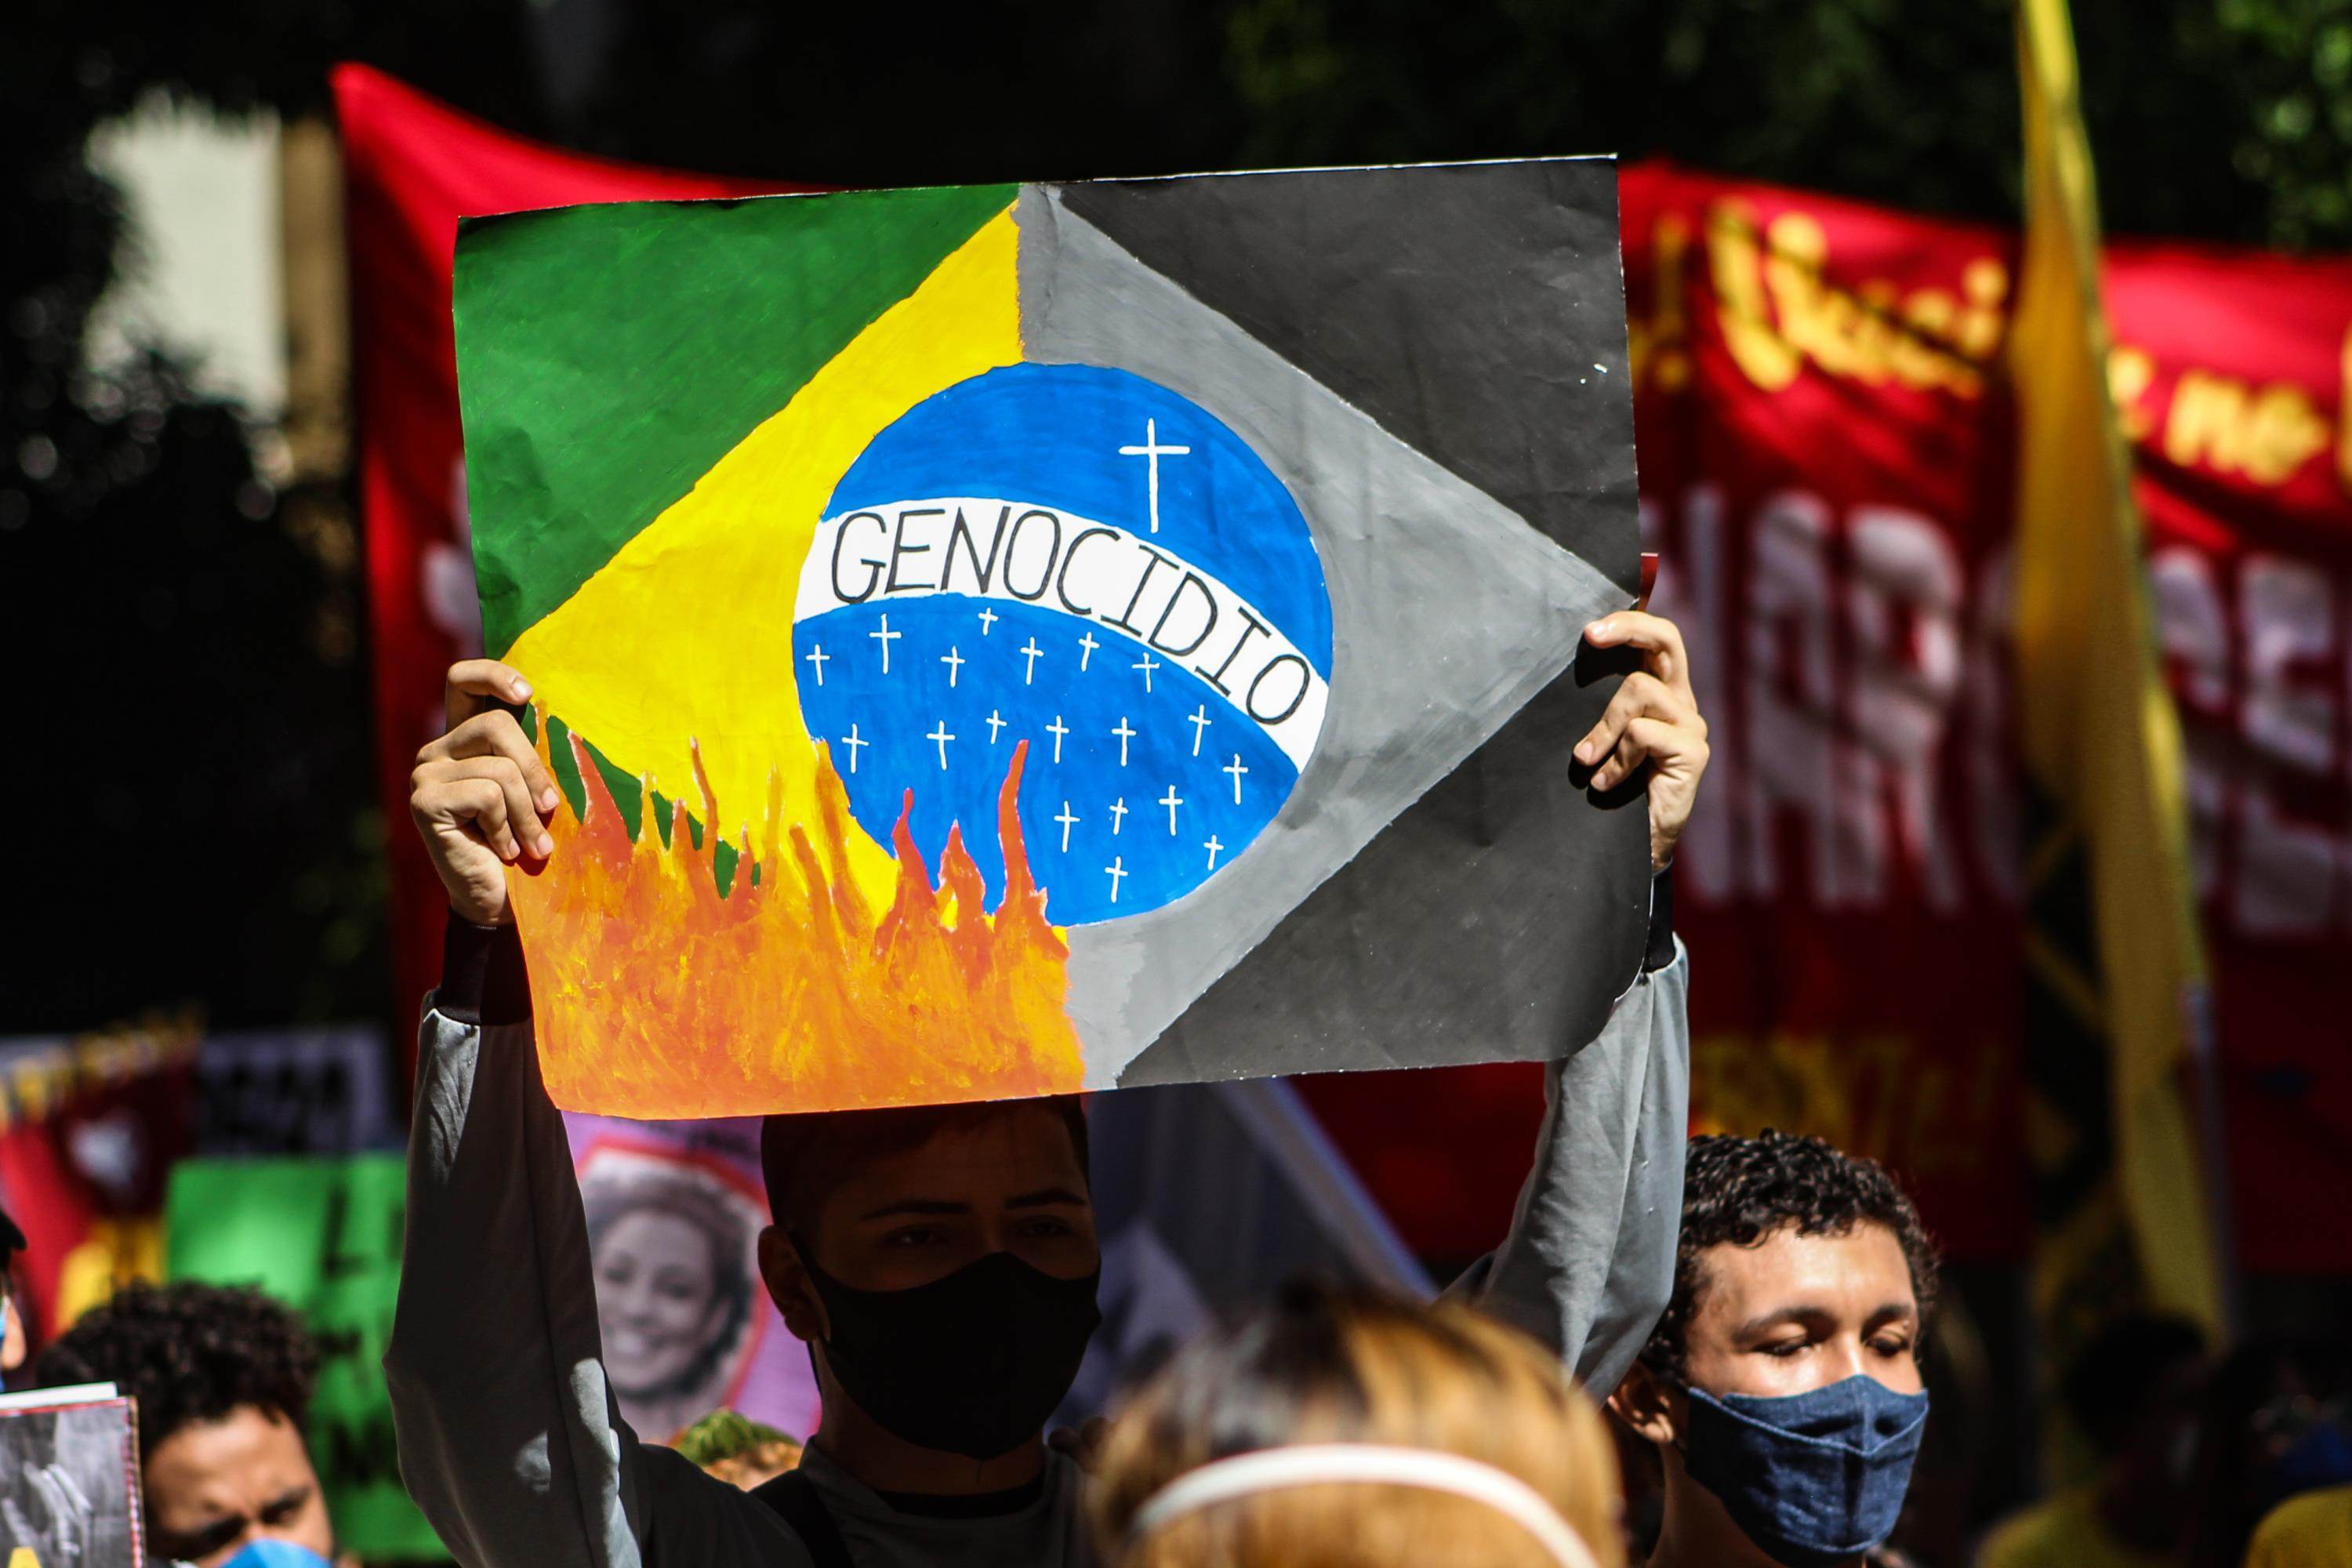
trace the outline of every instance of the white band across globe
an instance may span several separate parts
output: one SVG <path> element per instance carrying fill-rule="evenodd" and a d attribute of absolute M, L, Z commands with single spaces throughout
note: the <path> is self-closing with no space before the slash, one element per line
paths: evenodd
<path fill-rule="evenodd" d="M 1100 626 L 1165 659 L 1182 662 L 1264 731 L 1302 770 L 1323 726 L 1328 685 L 1285 633 L 1218 577 L 1151 539 L 1060 510 L 998 498 L 942 497 L 910 500 L 853 510 L 821 522 L 798 581 L 795 625 L 846 606 L 950 595 L 1024 604 Z"/>

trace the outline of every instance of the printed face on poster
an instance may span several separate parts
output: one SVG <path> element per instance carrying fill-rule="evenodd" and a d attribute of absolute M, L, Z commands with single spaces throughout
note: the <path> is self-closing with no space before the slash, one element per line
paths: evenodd
<path fill-rule="evenodd" d="M 513 878 L 550 1089 L 563 1106 L 646 1118 L 1006 1097 L 1150 1081 L 1547 1055 L 1591 1034 L 1637 964 L 1647 869 L 1639 816 L 1586 797 L 1568 777 L 1566 748 L 1613 685 L 1573 668 L 1582 625 L 1631 601 L 1637 568 L 1612 163 L 1558 161 L 578 207 L 469 223 L 458 247 L 458 355 L 486 643 L 534 683 L 539 740 L 565 790 L 549 862 Z"/>
<path fill-rule="evenodd" d="M 758 1164 L 758 1122 L 744 1118 L 675 1123 L 630 1121 L 572 1113 L 565 1118 L 591 1245 L 604 1367 L 625 1419 L 646 1440 L 662 1442 L 717 1408 L 728 1408 L 798 1436 L 814 1430 L 818 1399 L 804 1348 L 785 1331 L 757 1271 L 757 1237 L 769 1218 Z"/>

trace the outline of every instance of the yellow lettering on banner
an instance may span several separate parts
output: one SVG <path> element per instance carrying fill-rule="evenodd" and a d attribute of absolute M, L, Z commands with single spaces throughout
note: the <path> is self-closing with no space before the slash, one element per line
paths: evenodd
<path fill-rule="evenodd" d="M 1688 225 L 1680 216 L 1669 213 L 1660 216 L 1652 229 L 1653 312 L 1647 321 L 1629 320 L 1629 359 L 1635 387 L 1642 387 L 1654 375 L 1660 389 L 1677 391 L 1688 382 L 1687 325 L 1684 293 L 1685 263 L 1690 237 Z"/>
<path fill-rule="evenodd" d="M 41 1568 L 38 1557 L 31 1547 L 19 1546 L 12 1550 L 8 1560 L 7 1568 Z"/>
<path fill-rule="evenodd" d="M 1827 280 L 1828 241 L 1820 221 L 1802 212 L 1781 213 L 1759 234 L 1752 208 L 1735 199 L 1711 205 L 1706 220 L 1708 258 L 1718 305 L 1718 324 L 1733 359 L 1752 384 L 1769 392 L 1784 389 L 1808 360 L 1826 374 L 1876 385 L 1893 381 L 1908 387 L 1977 396 L 1984 384 L 1979 363 L 1997 349 L 2004 328 L 2008 272 L 1999 261 L 1979 258 L 1962 271 L 1962 299 L 1933 288 L 1905 294 L 1891 280 L 1872 278 L 1847 290 Z"/>
<path fill-rule="evenodd" d="M 2326 445 L 2329 429 L 2302 389 L 2289 383 L 2272 383 L 2257 391 L 2241 380 L 2202 371 L 2185 371 L 2175 388 L 2163 435 L 2163 451 L 2168 459 L 2184 467 L 2202 464 L 2222 473 L 2241 473 L 2267 487 L 2282 484 Z"/>
<path fill-rule="evenodd" d="M 1717 300 L 1718 323 L 1732 360 L 1751 383 L 1767 391 L 1780 391 L 1793 382 L 1801 367 L 1801 356 L 1775 328 L 1769 315 L 1763 287 L 1762 247 L 1753 212 L 1742 203 L 1725 201 L 1710 206 L 1706 224 L 1710 270 Z"/>
<path fill-rule="evenodd" d="M 2157 367 L 2152 355 L 2143 349 L 2118 343 L 2110 348 L 2106 367 L 2110 396 L 2117 413 L 2119 426 L 2126 440 L 2136 444 L 2146 440 L 2155 430 L 2156 416 L 2140 403 L 2154 383 Z"/>

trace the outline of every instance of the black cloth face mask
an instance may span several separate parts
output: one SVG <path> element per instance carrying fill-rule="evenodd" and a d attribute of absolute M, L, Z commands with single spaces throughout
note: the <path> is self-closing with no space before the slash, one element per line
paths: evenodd
<path fill-rule="evenodd" d="M 1102 1320 L 1097 1300 L 1100 1269 L 1075 1279 L 1051 1276 L 1005 1251 L 993 1252 L 929 1284 L 884 1292 L 845 1286 L 814 1263 L 812 1249 L 796 1237 L 793 1240 L 827 1315 L 826 1362 L 844 1392 L 885 1430 L 917 1447 L 986 1460 L 1006 1454 L 1035 1436 L 1074 1383 L 1089 1340 Z"/>

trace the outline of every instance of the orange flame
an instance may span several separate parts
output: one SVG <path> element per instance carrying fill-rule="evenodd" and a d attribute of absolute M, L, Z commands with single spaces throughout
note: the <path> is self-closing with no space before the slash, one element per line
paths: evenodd
<path fill-rule="evenodd" d="M 911 837 L 912 790 L 893 835 L 898 873 L 893 900 L 877 922 L 849 872 L 847 794 L 821 747 L 815 754 L 823 858 L 802 824 L 782 822 L 782 779 L 773 769 L 757 851 L 747 826 L 729 896 L 720 897 L 714 869 L 720 818 L 698 752 L 693 755 L 706 831 L 697 848 L 677 800 L 667 848 L 655 826 L 653 784 L 642 783 L 643 828 L 635 841 L 577 734 L 570 738 L 588 800 L 583 821 L 563 801 L 548 828 L 557 847 L 540 871 L 509 879 L 529 958 L 543 1077 L 552 1100 L 567 1108 L 649 1120 L 1020 1097 L 1074 1091 L 1083 1080 L 1082 1049 L 1066 1010 L 1067 944 L 1044 917 L 1045 893 L 1032 879 L 1015 808 L 1026 743 L 1017 746 L 997 805 L 1006 869 L 1006 894 L 995 916 L 984 914 L 984 884 L 957 827 L 950 832 L 937 889 Z M 538 747 L 546 758 L 549 725 L 542 719 Z"/>

